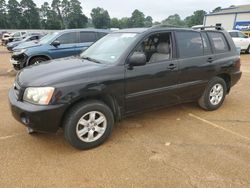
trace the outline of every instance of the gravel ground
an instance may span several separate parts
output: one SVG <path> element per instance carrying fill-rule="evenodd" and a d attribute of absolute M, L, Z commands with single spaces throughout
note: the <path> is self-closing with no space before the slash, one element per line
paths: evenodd
<path fill-rule="evenodd" d="M 180 105 L 157 111 L 142 114 L 124 120 L 116 126 L 111 137 L 103 146 L 87 151 L 79 151 L 73 148 L 64 140 L 62 130 L 54 134 L 36 134 L 32 136 L 27 134 L 24 127 L 12 118 L 8 103 L 8 90 L 13 84 L 14 74 L 9 63 L 10 54 L 6 51 L 4 47 L 0 47 L 0 156 L 0 187 L 109 187 L 186 187 L 250 187 L 250 76 L 250 55 L 242 55 L 242 64 L 243 76 L 239 83 L 232 89 L 224 104 L 219 110 L 212 112 L 205 112 L 194 103 Z"/>

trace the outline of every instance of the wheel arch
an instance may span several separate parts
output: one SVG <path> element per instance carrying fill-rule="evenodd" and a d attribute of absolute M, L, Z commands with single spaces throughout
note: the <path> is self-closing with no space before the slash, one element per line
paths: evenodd
<path fill-rule="evenodd" d="M 102 102 L 108 106 L 111 110 L 114 116 L 114 120 L 117 121 L 121 120 L 121 114 L 119 106 L 116 99 L 113 96 L 109 95 L 103 95 L 104 94 L 100 95 L 90 96 L 80 98 L 71 103 L 64 112 L 62 118 L 61 123 L 60 125 L 62 126 L 64 119 L 64 118 L 70 109 L 74 106 L 82 102 L 85 102 L 90 100 L 94 100 Z"/>
<path fill-rule="evenodd" d="M 26 66 L 30 64 L 30 61 L 34 59 L 35 58 L 40 57 L 48 59 L 46 60 L 51 60 L 52 58 L 50 56 L 42 54 L 38 54 L 40 55 L 36 55 L 29 57 L 29 59 L 27 61 Z"/>
<path fill-rule="evenodd" d="M 227 93 L 229 93 L 231 88 L 231 76 L 230 75 L 226 73 L 223 73 L 216 76 L 219 77 L 223 79 L 226 83 L 227 87 Z"/>

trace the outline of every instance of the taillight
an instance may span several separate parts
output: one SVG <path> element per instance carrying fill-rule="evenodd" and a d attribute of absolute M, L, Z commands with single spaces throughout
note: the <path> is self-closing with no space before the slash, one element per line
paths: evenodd
<path fill-rule="evenodd" d="M 235 63 L 235 67 L 239 70 L 240 70 L 241 64 L 240 57 Z"/>

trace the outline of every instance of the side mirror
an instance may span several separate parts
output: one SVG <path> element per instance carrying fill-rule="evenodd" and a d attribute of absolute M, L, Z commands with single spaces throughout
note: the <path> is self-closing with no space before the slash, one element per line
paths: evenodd
<path fill-rule="evenodd" d="M 55 40 L 56 41 L 54 41 L 50 44 L 56 47 L 60 45 L 60 41 Z"/>
<path fill-rule="evenodd" d="M 129 61 L 129 65 L 134 66 L 142 66 L 146 64 L 146 55 L 144 53 L 140 52 L 135 52 L 131 57 L 130 55 Z"/>

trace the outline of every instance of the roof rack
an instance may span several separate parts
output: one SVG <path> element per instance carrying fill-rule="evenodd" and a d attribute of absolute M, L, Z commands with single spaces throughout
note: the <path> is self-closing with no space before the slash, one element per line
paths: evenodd
<path fill-rule="evenodd" d="M 159 25 L 155 25 L 150 28 L 165 28 L 163 27 L 172 28 L 186 28 L 182 26 L 173 25 L 167 24 L 157 24 Z"/>
<path fill-rule="evenodd" d="M 201 29 L 199 30 L 213 29 L 220 30 L 224 30 L 224 28 L 220 26 L 195 26 L 191 28 L 195 30 Z"/>

